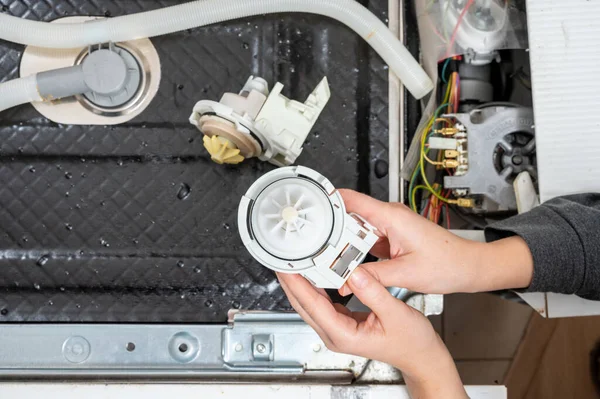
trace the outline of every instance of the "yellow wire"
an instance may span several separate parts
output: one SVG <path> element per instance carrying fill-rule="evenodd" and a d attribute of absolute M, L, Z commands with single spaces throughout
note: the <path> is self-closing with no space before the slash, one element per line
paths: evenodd
<path fill-rule="evenodd" d="M 426 161 L 433 165 L 438 166 L 442 166 L 443 164 L 443 162 L 439 162 L 431 160 L 425 153 L 423 153 L 423 157 L 424 157 Z M 441 155 L 441 152 L 440 153 Z"/>
<path fill-rule="evenodd" d="M 424 159 L 426 159 L 430 162 L 433 162 L 426 156 L 425 149 L 425 144 L 427 136 L 433 125 L 439 118 L 436 119 L 433 114 L 427 125 L 421 133 L 420 166 L 422 177 L 426 186 L 420 185 L 414 187 L 411 194 L 413 211 L 417 212 L 416 201 L 416 192 L 420 189 L 424 189 L 428 191 L 436 197 L 446 203 L 451 203 L 451 201 L 444 198 L 433 190 L 427 179 L 424 168 Z M 456 79 L 451 79 L 446 91 L 442 104 L 447 103 L 450 97 L 452 87 L 455 85 Z"/>
<path fill-rule="evenodd" d="M 433 195 L 443 202 L 448 203 L 450 203 L 450 201 L 434 191 L 426 176 L 425 169 L 424 158 L 425 160 L 425 152 L 424 154 L 425 143 L 427 136 L 425 133 L 421 142 L 421 154 L 420 161 L 421 173 L 424 184 Z"/>

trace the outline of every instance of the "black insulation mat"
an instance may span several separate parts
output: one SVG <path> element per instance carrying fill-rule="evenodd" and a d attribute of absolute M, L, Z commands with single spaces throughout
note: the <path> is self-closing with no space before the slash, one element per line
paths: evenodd
<path fill-rule="evenodd" d="M 328 77 L 333 95 L 309 139 L 298 163 L 323 172 L 336 186 L 358 189 L 382 199 L 387 198 L 388 68 L 363 40 L 340 23 L 317 15 L 279 15 L 254 17 L 186 31 L 152 39 L 162 62 L 162 80 L 158 94 L 144 114 L 121 126 L 60 126 L 42 117 L 28 104 L 0 113 L 0 322 L 224 322 L 230 308 L 275 310 L 290 308 L 273 272 L 257 264 L 246 251 L 237 233 L 236 217 L 239 200 L 251 184 L 274 166 L 251 159 L 235 167 L 213 164 L 203 147 L 201 133 L 187 122 L 194 104 L 201 99 L 218 100 L 224 91 L 238 92 L 250 74 L 263 77 L 271 83 L 282 81 L 286 96 L 303 101 L 324 76 Z M 62 16 L 79 15 L 119 16 L 177 4 L 175 0 L 0 0 L 1 12 L 47 22 Z M 16 78 L 23 46 L 0 40 L 0 81 Z M 370 0 L 367 6 L 381 18 L 387 19 L 387 0 Z"/>

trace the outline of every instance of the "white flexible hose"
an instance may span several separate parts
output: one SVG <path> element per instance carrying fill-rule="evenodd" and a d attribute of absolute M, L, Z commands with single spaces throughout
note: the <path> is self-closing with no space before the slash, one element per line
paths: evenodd
<path fill-rule="evenodd" d="M 42 99 L 37 89 L 37 75 L 33 75 L 28 77 L 11 80 L 0 84 L 0 112 L 6 109 L 19 105 L 29 103 L 35 101 L 41 101 Z"/>
<path fill-rule="evenodd" d="M 136 14 L 75 24 L 37 22 L 0 13 L 0 39 L 22 44 L 51 48 L 73 48 L 108 42 L 119 42 L 162 35 L 196 27 L 249 16 L 285 12 L 298 12 L 324 15 L 344 23 L 368 42 L 379 54 L 402 81 L 411 94 L 419 100 L 433 89 L 433 84 L 425 72 L 404 46 L 378 18 L 355 0 L 196 0 L 188 3 Z"/>

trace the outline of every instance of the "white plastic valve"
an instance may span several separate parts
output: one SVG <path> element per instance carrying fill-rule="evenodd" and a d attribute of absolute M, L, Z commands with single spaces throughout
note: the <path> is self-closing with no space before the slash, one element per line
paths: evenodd
<path fill-rule="evenodd" d="M 367 254 L 378 239 L 374 227 L 357 215 L 347 213 L 342 197 L 330 182 L 324 176 L 309 168 L 298 166 L 277 169 L 264 175 L 253 184 L 241 200 L 238 212 L 238 227 L 243 243 L 256 260 L 265 266 L 278 272 L 301 274 L 314 285 L 320 288 L 340 289 L 346 281 L 354 269 L 361 264 Z"/>
<path fill-rule="evenodd" d="M 236 164 L 247 158 L 255 157 L 279 166 L 285 166 L 293 164 L 301 153 L 303 144 L 329 99 L 331 95 L 326 77 L 323 79 L 304 103 L 289 99 L 281 94 L 283 87 L 282 83 L 277 83 L 269 94 L 267 82 L 261 78 L 251 76 L 242 89 L 239 94 L 225 93 L 219 102 L 205 100 L 199 101 L 195 106 L 189 121 L 205 134 L 204 143 L 214 162 Z"/>

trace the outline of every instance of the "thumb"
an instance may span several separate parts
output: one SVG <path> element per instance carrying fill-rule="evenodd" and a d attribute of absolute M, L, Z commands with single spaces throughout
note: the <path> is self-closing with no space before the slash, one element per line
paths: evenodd
<path fill-rule="evenodd" d="M 396 313 L 398 305 L 398 300 L 390 294 L 384 286 L 373 276 L 358 266 L 353 272 L 348 281 L 349 286 L 358 299 L 375 313 L 379 319 L 385 319 L 392 311 Z"/>
<path fill-rule="evenodd" d="M 368 263 L 362 264 L 360 267 L 371 275 L 383 285 L 387 287 L 401 287 L 416 291 L 423 285 L 423 273 L 417 268 L 416 270 L 410 266 L 409 256 L 405 256 L 394 259 Z"/>

